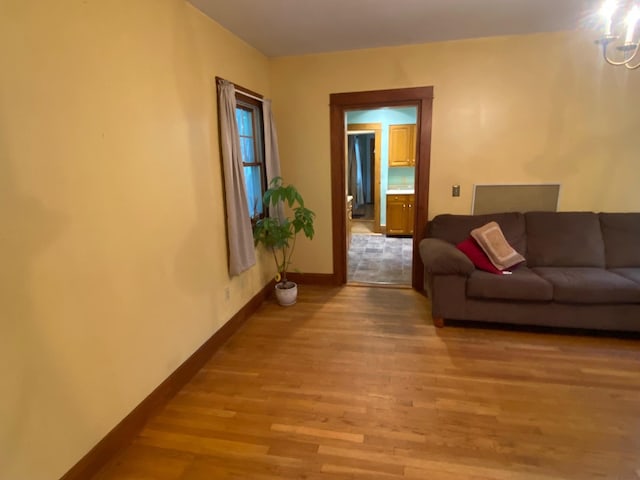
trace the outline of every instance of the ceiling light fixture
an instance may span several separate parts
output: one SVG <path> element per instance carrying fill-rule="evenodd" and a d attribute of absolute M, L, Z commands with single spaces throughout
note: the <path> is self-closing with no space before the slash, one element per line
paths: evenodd
<path fill-rule="evenodd" d="M 640 44 L 636 32 L 636 26 L 640 18 L 640 8 L 637 1 L 629 0 L 625 1 L 621 7 L 616 0 L 606 0 L 601 8 L 600 13 L 604 20 L 604 35 L 595 42 L 602 47 L 603 56 L 607 63 L 616 66 L 624 66 L 629 69 L 635 69 L 640 67 L 640 59 L 634 64 L 634 59 L 640 56 L 638 53 Z M 617 55 L 617 58 L 609 56 L 609 44 L 617 50 L 623 53 Z M 626 34 L 624 38 L 624 42 L 618 40 L 622 38 L 618 32 L 623 30 L 626 25 Z"/>

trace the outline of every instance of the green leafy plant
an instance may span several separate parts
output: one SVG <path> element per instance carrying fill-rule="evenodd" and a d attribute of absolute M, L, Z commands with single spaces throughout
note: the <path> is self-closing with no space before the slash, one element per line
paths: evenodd
<path fill-rule="evenodd" d="M 304 200 L 296 188 L 292 185 L 284 185 L 282 177 L 276 177 L 270 182 L 270 186 L 263 196 L 263 204 L 267 207 L 271 207 L 273 211 L 278 211 L 279 205 L 288 206 L 294 216 L 287 217 L 283 215 L 280 219 L 276 214 L 272 217 L 268 216 L 257 221 L 254 225 L 253 229 L 254 245 L 262 244 L 271 251 L 275 262 L 278 274 L 276 278 L 282 288 L 290 288 L 295 285 L 287 280 L 287 272 L 290 267 L 298 233 L 302 232 L 308 240 L 314 237 L 314 223 L 315 213 L 304 206 Z"/>

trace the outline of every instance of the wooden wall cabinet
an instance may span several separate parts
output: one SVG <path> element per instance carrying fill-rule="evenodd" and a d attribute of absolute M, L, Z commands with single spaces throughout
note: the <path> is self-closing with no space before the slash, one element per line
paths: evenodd
<path fill-rule="evenodd" d="M 386 231 L 386 235 L 413 235 L 414 227 L 414 218 L 415 194 L 393 194 L 387 196 Z"/>
<path fill-rule="evenodd" d="M 415 166 L 416 148 L 416 124 L 402 124 L 400 125 L 389 125 L 389 167 L 398 167 Z"/>

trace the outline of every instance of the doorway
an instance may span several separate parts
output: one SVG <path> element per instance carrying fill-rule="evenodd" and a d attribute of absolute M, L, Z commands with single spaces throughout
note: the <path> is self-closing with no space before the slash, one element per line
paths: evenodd
<path fill-rule="evenodd" d="M 416 126 L 417 148 L 415 166 L 415 207 L 413 213 L 415 226 L 412 241 L 412 263 L 411 286 L 419 291 L 423 289 L 424 273 L 418 250 L 418 243 L 425 236 L 428 216 L 428 200 L 433 86 L 402 89 L 330 94 L 331 145 L 332 205 L 333 245 L 333 259 L 334 279 L 337 284 L 347 283 L 347 223 L 348 219 L 347 198 L 347 169 L 345 159 L 347 148 L 347 138 L 345 124 L 346 113 L 351 110 L 362 109 L 372 109 L 393 106 L 416 106 L 418 112 Z"/>
<path fill-rule="evenodd" d="M 348 178 L 347 187 L 347 194 L 353 198 L 352 218 L 364 221 L 374 221 L 374 215 L 373 209 L 374 205 L 373 195 L 374 191 L 375 141 L 375 134 L 372 132 L 348 132 L 347 167 L 347 174 Z"/>
<path fill-rule="evenodd" d="M 380 207 L 382 124 L 378 123 L 349 123 L 347 127 L 346 169 L 347 173 L 347 195 L 352 197 L 352 216 L 353 222 L 360 224 L 361 228 L 376 233 L 380 233 Z M 362 192 L 358 192 L 358 159 L 356 153 L 359 153 L 362 164 L 360 175 L 362 182 Z M 358 193 L 362 194 L 359 198 Z"/>

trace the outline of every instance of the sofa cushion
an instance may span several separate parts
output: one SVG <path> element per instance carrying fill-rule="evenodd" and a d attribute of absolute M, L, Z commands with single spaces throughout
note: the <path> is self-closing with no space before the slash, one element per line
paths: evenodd
<path fill-rule="evenodd" d="M 479 227 L 491 221 L 495 221 L 499 224 L 506 239 L 519 253 L 524 255 L 526 248 L 526 240 L 524 214 L 516 212 L 502 213 L 480 215 L 464 215 L 444 214 L 438 215 L 431 220 L 428 224 L 428 236 L 442 239 L 455 245 L 463 241 L 469 237 L 471 230 Z"/>
<path fill-rule="evenodd" d="M 532 270 L 553 285 L 553 300 L 562 303 L 594 304 L 613 303 L 640 303 L 640 285 L 618 274 L 599 268 L 584 268 L 574 267 L 570 268 L 554 267 L 537 267 Z"/>
<path fill-rule="evenodd" d="M 622 268 L 610 269 L 609 271 L 616 274 L 620 275 L 636 283 L 640 284 L 640 267 L 631 267 L 629 268 Z"/>
<path fill-rule="evenodd" d="M 632 267 L 640 267 L 640 213 L 600 213 L 600 221 L 605 247 L 606 264 L 607 268 Z"/>
<path fill-rule="evenodd" d="M 531 267 L 605 267 L 604 243 L 601 231 L 599 218 L 597 214 L 589 212 L 527 212 L 525 216 L 527 236 L 527 265 Z"/>
<path fill-rule="evenodd" d="M 471 274 L 467 281 L 467 296 L 474 298 L 528 301 L 551 301 L 553 297 L 553 289 L 551 284 L 524 266 L 520 266 L 510 275 L 494 275 L 481 271 L 477 270 Z"/>
<path fill-rule="evenodd" d="M 491 262 L 485 253 L 475 240 L 474 238 L 470 237 L 456 245 L 456 248 L 465 254 L 472 262 L 476 268 L 495 274 L 502 274 L 502 271 L 497 268 Z"/>
<path fill-rule="evenodd" d="M 493 221 L 471 231 L 471 236 L 475 239 L 486 254 L 493 265 L 500 270 L 504 270 L 518 264 L 522 263 L 525 259 L 507 242 L 501 229 L 495 221 Z"/>

